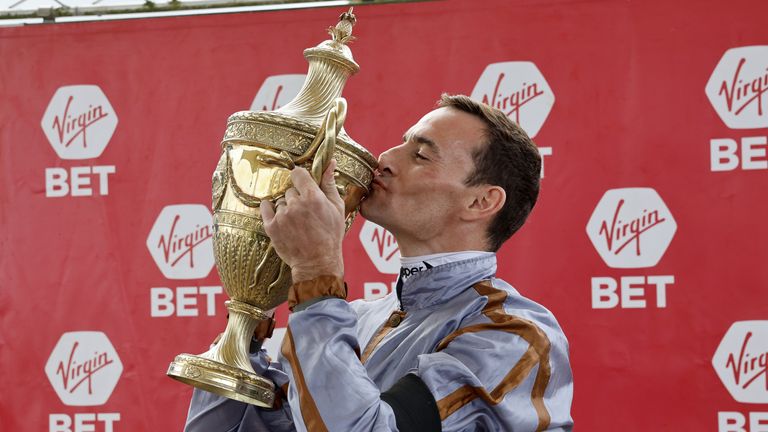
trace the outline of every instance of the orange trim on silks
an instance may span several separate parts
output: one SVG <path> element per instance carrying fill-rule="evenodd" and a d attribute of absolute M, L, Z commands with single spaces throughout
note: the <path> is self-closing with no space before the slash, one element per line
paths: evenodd
<path fill-rule="evenodd" d="M 342 299 L 346 299 L 347 293 L 347 287 L 342 278 L 331 275 L 323 275 L 312 279 L 293 283 L 289 288 L 288 293 L 288 305 L 291 312 L 296 305 L 319 297 L 328 296 L 336 297 Z"/>
<path fill-rule="evenodd" d="M 298 394 L 302 417 L 307 430 L 315 432 L 329 432 L 321 417 L 318 409 L 309 391 L 298 359 L 295 352 L 295 348 L 290 327 L 288 327 L 281 348 L 282 355 L 288 360 L 294 375 L 294 379 L 291 384 L 296 386 Z"/>
<path fill-rule="evenodd" d="M 479 397 L 487 403 L 493 405 L 500 403 L 506 394 L 521 384 L 529 375 L 535 366 L 539 366 L 531 394 L 531 400 L 538 417 L 538 426 L 536 431 L 543 431 L 549 426 L 551 418 L 544 404 L 544 392 L 549 382 L 551 371 L 549 360 L 550 342 L 546 334 L 532 322 L 526 319 L 506 314 L 503 307 L 507 292 L 492 287 L 487 281 L 475 284 L 474 289 L 482 296 L 488 297 L 488 301 L 482 312 L 493 322 L 474 325 L 462 328 L 444 338 L 439 344 L 436 351 L 442 350 L 457 337 L 463 334 L 491 330 L 496 330 L 516 334 L 530 344 L 529 348 L 495 388 L 489 393 L 485 388 L 466 385 L 461 387 L 437 402 L 441 419 L 445 419 L 459 409 Z"/>
<path fill-rule="evenodd" d="M 361 357 L 360 356 L 361 363 L 365 364 L 375 349 L 388 333 L 398 326 L 402 320 L 406 315 L 406 311 L 393 311 L 378 331 L 368 343 Z"/>

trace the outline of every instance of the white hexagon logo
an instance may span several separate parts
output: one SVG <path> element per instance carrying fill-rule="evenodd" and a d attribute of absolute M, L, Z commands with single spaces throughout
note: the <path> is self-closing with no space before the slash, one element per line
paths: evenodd
<path fill-rule="evenodd" d="M 255 111 L 273 111 L 278 109 L 290 102 L 299 92 L 305 82 L 306 74 L 286 74 L 271 76 L 264 80 L 251 105 L 250 110 Z"/>
<path fill-rule="evenodd" d="M 393 235 L 382 227 L 372 222 L 366 220 L 360 232 L 359 238 L 367 254 L 379 272 L 387 274 L 399 274 L 400 270 L 400 254 L 399 247 Z"/>
<path fill-rule="evenodd" d="M 199 204 L 181 204 L 166 206 L 161 212 L 154 224 L 147 239 L 146 244 L 158 267 L 167 279 L 198 279 L 207 277 L 214 265 L 214 258 L 212 242 L 212 215 L 206 206 Z"/>
<path fill-rule="evenodd" d="M 726 51 L 713 72 L 705 88 L 706 94 L 715 110 L 726 125 L 732 129 L 740 129 L 763 128 L 768 127 L 768 45 L 732 48 Z"/>
<path fill-rule="evenodd" d="M 555 101 L 555 96 L 544 77 L 533 62 L 501 62 L 488 65 L 482 73 L 471 94 L 471 98 L 499 109 L 524 129 L 531 138 L 537 135 L 549 114 Z"/>
<path fill-rule="evenodd" d="M 99 157 L 107 146 L 116 128 L 118 121 L 116 114 L 102 90 L 97 85 L 75 85 L 61 87 L 56 91 L 47 108 L 41 121 L 43 132 L 60 159 L 75 160 L 90 159 Z"/>
<path fill-rule="evenodd" d="M 674 236 L 677 227 L 675 221 L 665 203 L 653 188 L 624 188 L 608 190 L 603 196 L 596 207 L 585 229 L 592 243 L 606 264 L 613 268 L 642 268 L 655 266 L 662 257 Z"/>
<path fill-rule="evenodd" d="M 65 332 L 55 346 L 45 366 L 46 375 L 61 401 L 67 406 L 95 406 L 105 404 L 111 395 L 122 373 L 123 366 L 117 353 L 107 336 L 103 332 L 95 331 Z"/>
<path fill-rule="evenodd" d="M 725 334 L 712 359 L 712 364 L 721 381 L 735 400 L 742 403 L 756 403 L 763 404 L 768 403 L 768 321 L 740 321 L 734 323 Z"/>

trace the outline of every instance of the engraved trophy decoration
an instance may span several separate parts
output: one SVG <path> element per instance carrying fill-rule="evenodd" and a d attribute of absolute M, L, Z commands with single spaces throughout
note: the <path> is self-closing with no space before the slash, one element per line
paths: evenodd
<path fill-rule="evenodd" d="M 352 28 L 356 20 L 351 8 L 329 32 L 332 38 L 304 51 L 309 67 L 308 75 L 298 95 L 289 103 L 276 111 L 264 112 L 241 111 L 229 116 L 222 144 L 222 152 L 213 176 L 214 252 L 217 269 L 230 300 L 225 303 L 229 313 L 227 327 L 218 343 L 205 353 L 199 355 L 179 354 L 170 365 L 167 374 L 177 380 L 229 398 L 260 406 L 271 407 L 274 399 L 274 383 L 255 373 L 249 361 L 249 347 L 255 329 L 261 320 L 269 318 L 266 312 L 285 301 L 291 281 L 291 271 L 278 257 L 263 229 L 259 206 L 262 200 L 276 201 L 291 186 L 290 170 L 296 166 L 306 167 L 318 183 L 332 158 L 337 159 L 336 183 L 344 200 L 347 228 L 351 225 L 357 206 L 367 191 L 376 165 L 373 155 L 350 138 L 342 128 L 346 113 L 346 101 L 340 96 L 347 79 L 360 69 L 346 44 L 352 39 Z"/>

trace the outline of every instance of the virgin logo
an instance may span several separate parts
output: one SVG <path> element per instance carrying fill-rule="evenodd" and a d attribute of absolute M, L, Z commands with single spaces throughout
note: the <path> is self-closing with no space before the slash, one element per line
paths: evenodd
<path fill-rule="evenodd" d="M 663 255 L 670 243 L 676 230 L 676 223 L 662 199 L 652 188 L 626 188 L 609 190 L 604 195 L 596 207 L 587 225 L 587 234 L 598 252 L 608 266 L 615 268 L 635 268 L 650 267 L 656 265 Z"/>
<path fill-rule="evenodd" d="M 763 94 L 768 88 L 768 72 L 745 83 L 740 73 L 746 62 L 746 58 L 741 58 L 730 83 L 723 81 L 718 94 L 724 97 L 728 111 L 738 115 L 752 104 L 756 107 L 758 116 L 763 115 Z"/>
<path fill-rule="evenodd" d="M 193 231 L 181 234 L 177 232 L 177 225 L 182 216 L 177 214 L 173 218 L 169 232 L 161 235 L 157 246 L 162 250 L 165 263 L 171 266 L 175 266 L 184 258 L 188 259 L 187 265 L 192 268 L 195 268 L 194 254 L 195 248 L 205 241 L 211 238 L 211 227 L 208 225 L 202 226 L 196 225 Z"/>
<path fill-rule="evenodd" d="M 71 332 L 63 334 L 54 348 L 46 365 L 45 370 L 49 380 L 62 402 L 67 405 L 78 406 L 89 406 L 105 404 L 110 396 L 122 372 L 122 364 L 112 344 L 104 333 L 91 331 Z"/>
<path fill-rule="evenodd" d="M 250 110 L 255 111 L 273 111 L 278 109 L 290 102 L 300 91 L 306 78 L 306 74 L 286 74 L 284 75 L 277 75 L 268 77 L 262 84 L 251 105 Z"/>
<path fill-rule="evenodd" d="M 750 46 L 730 49 L 725 53 L 716 67 L 706 86 L 705 91 L 712 105 L 725 124 L 730 128 L 737 129 L 757 128 L 768 127 L 768 71 L 768 46 Z"/>
<path fill-rule="evenodd" d="M 506 77 L 504 73 L 500 73 L 493 91 L 491 99 L 487 94 L 483 94 L 482 99 L 483 103 L 490 105 L 499 109 L 518 124 L 520 124 L 520 117 L 521 107 L 541 96 L 545 93 L 538 89 L 538 84 L 534 83 L 531 84 L 523 82 L 520 89 L 512 89 L 512 94 L 503 94 L 500 89 L 502 83 Z"/>
<path fill-rule="evenodd" d="M 379 272 L 389 274 L 398 274 L 400 270 L 400 256 L 399 247 L 393 235 L 381 226 L 366 220 L 360 232 L 359 238 L 364 249 Z"/>
<path fill-rule="evenodd" d="M 170 279 L 197 279 L 207 277 L 214 264 L 212 245 L 212 219 L 211 214 L 205 206 L 197 204 L 168 205 L 163 209 L 154 224 L 147 239 L 147 246 L 153 258 L 164 276 Z"/>
<path fill-rule="evenodd" d="M 87 129 L 95 123 L 105 118 L 109 115 L 104 112 L 103 105 L 99 105 L 95 107 L 89 105 L 86 112 L 80 113 L 72 113 L 70 110 L 74 97 L 70 95 L 67 99 L 63 114 L 54 116 L 53 126 L 58 136 L 58 141 L 65 147 L 69 147 L 77 138 L 81 143 L 83 148 L 87 148 Z"/>
<path fill-rule="evenodd" d="M 114 360 L 109 358 L 108 352 L 95 352 L 91 358 L 87 358 L 79 362 L 75 360 L 75 355 L 77 350 L 80 345 L 77 341 L 72 346 L 71 351 L 66 363 L 60 360 L 56 373 L 60 375 L 63 387 L 71 394 L 83 383 L 87 383 L 87 392 L 89 395 L 93 394 L 93 375 L 107 366 L 114 363 Z"/>
<path fill-rule="evenodd" d="M 57 90 L 48 106 L 41 122 L 41 126 L 52 147 L 61 159 L 87 159 L 99 157 L 109 142 L 117 124 L 117 117 L 107 98 L 98 86 L 90 85 L 63 86 Z"/>
<path fill-rule="evenodd" d="M 472 98 L 497 108 L 526 130 L 530 137 L 534 137 L 539 131 L 551 110 L 555 100 L 554 94 L 543 76 L 534 63 L 530 62 L 503 62 L 488 65 L 480 77 L 471 94 Z"/>
<path fill-rule="evenodd" d="M 768 403 L 768 321 L 741 321 L 733 324 L 726 333 L 714 355 L 712 361 L 713 366 L 719 377 L 734 399 L 743 403 Z"/>
<path fill-rule="evenodd" d="M 747 350 L 750 348 L 754 349 L 755 342 L 750 347 L 748 345 L 753 336 L 753 332 L 747 332 L 744 336 L 739 353 L 729 353 L 725 366 L 731 370 L 734 383 L 744 389 L 755 383 L 764 387 L 768 391 L 768 347 L 764 347 L 760 352 L 751 353 Z M 761 379 L 761 381 L 756 380 Z"/>
<path fill-rule="evenodd" d="M 626 200 L 620 199 L 616 206 L 612 219 L 610 221 L 605 220 L 601 223 L 599 232 L 604 238 L 607 249 L 617 256 L 625 247 L 634 243 L 634 249 L 636 257 L 641 255 L 641 248 L 640 235 L 653 228 L 666 221 L 666 219 L 659 217 L 659 210 L 653 210 L 643 209 L 642 214 L 637 217 L 627 221 L 620 219 L 621 210 Z"/>

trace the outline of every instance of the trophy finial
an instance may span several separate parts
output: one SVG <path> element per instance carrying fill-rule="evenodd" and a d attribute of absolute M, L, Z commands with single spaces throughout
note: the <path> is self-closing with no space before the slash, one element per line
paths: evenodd
<path fill-rule="evenodd" d="M 352 29 L 357 20 L 353 12 L 353 7 L 350 7 L 349 11 L 345 12 L 340 15 L 339 20 L 335 27 L 329 27 L 328 32 L 332 37 L 333 40 L 340 43 L 345 44 L 354 40 L 355 38 L 352 34 Z"/>

